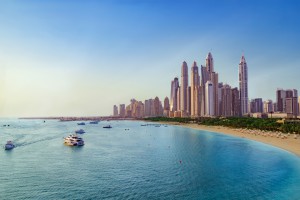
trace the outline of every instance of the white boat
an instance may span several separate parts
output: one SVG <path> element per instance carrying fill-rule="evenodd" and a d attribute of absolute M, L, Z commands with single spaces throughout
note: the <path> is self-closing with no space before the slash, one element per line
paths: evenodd
<path fill-rule="evenodd" d="M 15 146 L 12 141 L 7 141 L 7 143 L 5 145 L 5 150 L 10 150 L 14 148 Z"/>
<path fill-rule="evenodd" d="M 82 134 L 86 132 L 82 129 L 78 129 L 80 130 L 75 130 L 75 133 L 80 134 Z"/>
<path fill-rule="evenodd" d="M 70 135 L 68 137 L 64 138 L 64 144 L 68 145 L 69 146 L 83 146 L 84 144 L 84 142 L 82 138 L 78 136 L 76 135 L 78 134 L 74 134 Z"/>

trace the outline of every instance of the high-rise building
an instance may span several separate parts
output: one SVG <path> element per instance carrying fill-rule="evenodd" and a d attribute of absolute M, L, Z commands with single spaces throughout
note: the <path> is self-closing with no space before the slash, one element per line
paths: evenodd
<path fill-rule="evenodd" d="M 126 112 L 125 114 L 126 111 L 125 108 L 125 104 L 120 104 L 119 107 L 119 116 L 121 117 L 125 117 Z"/>
<path fill-rule="evenodd" d="M 201 66 L 201 88 L 200 86 L 201 96 L 200 114 L 201 116 L 205 115 L 209 115 L 206 112 L 207 105 L 206 99 L 208 98 L 204 95 L 206 95 L 206 85 L 207 81 L 211 81 L 212 84 L 214 88 L 213 89 L 213 97 L 214 97 L 213 101 L 214 111 L 214 115 L 219 115 L 219 104 L 220 102 L 218 96 L 218 90 L 219 86 L 218 81 L 218 72 L 217 74 L 214 70 L 214 66 L 212 54 L 209 52 L 206 58 L 206 66 Z"/>
<path fill-rule="evenodd" d="M 239 117 L 241 116 L 241 107 L 240 103 L 241 103 L 240 99 L 240 95 L 239 91 L 237 87 L 233 88 L 232 89 L 232 116 Z"/>
<path fill-rule="evenodd" d="M 165 97 L 164 102 L 164 110 L 170 110 L 169 98 L 167 97 Z"/>
<path fill-rule="evenodd" d="M 151 115 L 151 100 L 153 99 L 147 99 L 149 100 L 145 100 L 144 107 L 144 114 L 146 117 L 150 117 Z"/>
<path fill-rule="evenodd" d="M 247 64 L 244 55 L 241 58 L 239 65 L 239 89 L 240 93 L 241 109 L 241 114 L 243 115 L 247 113 L 248 113 L 248 73 Z"/>
<path fill-rule="evenodd" d="M 202 65 L 201 66 L 201 76 L 200 93 L 201 97 L 200 104 L 200 116 L 205 116 L 206 114 L 206 98 L 205 96 L 206 94 L 205 90 L 206 86 L 206 82 L 211 79 L 209 79 L 209 74 L 206 67 Z"/>
<path fill-rule="evenodd" d="M 164 106 L 163 111 L 164 109 L 163 115 L 167 117 L 169 116 L 170 106 L 169 102 L 169 98 L 167 97 L 165 97 L 164 102 Z"/>
<path fill-rule="evenodd" d="M 113 116 L 118 116 L 118 108 L 115 104 L 113 107 Z"/>
<path fill-rule="evenodd" d="M 191 111 L 190 113 L 192 117 L 196 117 L 200 116 L 200 80 L 199 74 L 198 67 L 196 62 L 194 62 L 192 67 L 191 70 L 191 106 Z"/>
<path fill-rule="evenodd" d="M 298 116 L 300 113 L 300 95 L 298 98 Z"/>
<path fill-rule="evenodd" d="M 187 115 L 190 116 L 191 110 L 191 86 L 188 86 L 187 95 Z"/>
<path fill-rule="evenodd" d="M 205 110 L 206 116 L 214 116 L 215 112 L 214 114 L 214 87 L 212 82 L 211 81 L 207 81 L 206 83 L 205 90 L 205 97 L 206 105 Z"/>
<path fill-rule="evenodd" d="M 294 90 L 286 90 L 285 107 L 285 111 L 288 115 L 289 116 L 297 117 L 299 115 L 298 98 L 298 93 L 296 89 L 292 89 Z"/>
<path fill-rule="evenodd" d="M 181 89 L 180 91 L 181 86 L 179 86 L 177 92 L 177 101 L 176 105 L 177 103 L 177 107 L 176 111 L 180 111 L 181 105 L 181 97 L 180 99 L 181 93 Z"/>
<path fill-rule="evenodd" d="M 262 113 L 263 111 L 263 103 L 262 98 L 255 98 L 257 99 L 252 99 L 250 102 L 250 112 L 253 113 Z"/>
<path fill-rule="evenodd" d="M 154 102 L 154 116 L 160 116 L 161 114 L 161 106 L 160 103 L 161 105 L 159 98 L 157 97 L 155 97 Z"/>
<path fill-rule="evenodd" d="M 285 102 L 286 94 L 285 90 L 281 89 L 277 89 L 276 93 L 277 107 L 277 112 L 285 112 Z"/>
<path fill-rule="evenodd" d="M 299 111 L 298 112 L 299 108 L 297 101 L 298 95 L 298 91 L 295 89 L 291 89 L 285 90 L 281 89 L 277 89 L 276 93 L 277 107 L 277 111 L 282 113 L 286 113 L 290 115 L 294 115 L 294 116 L 298 115 Z"/>
<path fill-rule="evenodd" d="M 264 113 L 269 113 L 274 112 L 273 108 L 273 104 L 272 100 L 266 100 L 268 101 L 264 101 L 263 110 Z"/>
<path fill-rule="evenodd" d="M 219 107 L 218 92 L 218 73 L 214 72 L 213 71 L 210 75 L 211 77 L 211 81 L 213 84 L 214 89 L 213 87 L 214 98 L 213 100 L 214 102 L 214 114 L 215 116 L 219 116 Z"/>
<path fill-rule="evenodd" d="M 214 72 L 214 67 L 213 58 L 211 52 L 209 52 L 206 58 L 206 67 L 209 74 L 213 72 Z"/>
<path fill-rule="evenodd" d="M 188 67 L 186 62 L 184 61 L 181 68 L 181 76 L 180 97 L 180 101 L 181 105 L 180 106 L 180 110 L 186 112 L 188 111 L 187 103 L 188 97 Z"/>
<path fill-rule="evenodd" d="M 171 89 L 170 104 L 170 110 L 173 111 L 177 111 L 177 100 L 178 102 L 177 98 L 177 95 L 179 87 L 179 84 L 177 76 L 171 83 Z"/>
<path fill-rule="evenodd" d="M 232 116 L 232 96 L 231 87 L 228 85 L 226 84 L 222 87 L 221 92 L 221 111 L 220 115 L 226 117 Z"/>

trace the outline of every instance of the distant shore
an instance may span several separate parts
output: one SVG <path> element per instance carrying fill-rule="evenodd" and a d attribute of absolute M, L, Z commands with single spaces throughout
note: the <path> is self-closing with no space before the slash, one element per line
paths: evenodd
<path fill-rule="evenodd" d="M 286 134 L 281 134 L 277 132 L 267 132 L 256 130 L 237 129 L 233 128 L 226 127 L 220 126 L 210 126 L 194 124 L 189 123 L 167 122 L 160 122 L 158 123 L 164 124 L 173 125 L 190 128 L 198 130 L 202 130 L 220 133 L 225 134 L 256 141 L 271 145 L 288 151 L 295 154 L 300 157 L 300 138 L 295 139 L 295 135 L 293 134 L 290 135 Z"/>

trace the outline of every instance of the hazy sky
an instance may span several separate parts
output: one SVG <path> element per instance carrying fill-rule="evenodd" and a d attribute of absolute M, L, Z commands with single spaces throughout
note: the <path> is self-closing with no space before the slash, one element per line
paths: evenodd
<path fill-rule="evenodd" d="M 204 0 L 118 0 L 80 1 L 68 0 L 62 1 L 0 0 L 0 117 L 39 116 L 66 116 L 111 115 L 113 104 L 128 103 L 131 98 L 143 100 L 157 96 L 161 99 L 170 95 L 170 85 L 173 78 L 180 75 L 180 68 L 183 61 L 188 62 L 189 70 L 194 60 L 200 65 L 204 64 L 207 53 L 211 50 L 215 63 L 215 69 L 219 74 L 219 81 L 238 87 L 238 65 L 243 51 L 248 64 L 249 76 L 249 98 L 275 99 L 276 88 L 300 89 L 299 75 L 300 71 L 300 1 L 294 0 Z"/>

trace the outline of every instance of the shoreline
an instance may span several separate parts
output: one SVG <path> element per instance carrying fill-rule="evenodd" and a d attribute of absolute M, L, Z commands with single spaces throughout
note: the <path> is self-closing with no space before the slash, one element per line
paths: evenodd
<path fill-rule="evenodd" d="M 290 152 L 294 154 L 298 157 L 300 157 L 300 138 L 295 139 L 293 134 L 291 135 L 285 134 L 278 136 L 280 134 L 276 132 L 265 132 L 257 130 L 236 129 L 234 128 L 219 126 L 210 126 L 194 124 L 173 122 L 160 122 L 158 123 L 165 124 L 179 126 L 193 129 L 197 130 L 201 130 L 219 133 L 247 139 L 259 142 L 266 144 L 283 149 Z"/>

